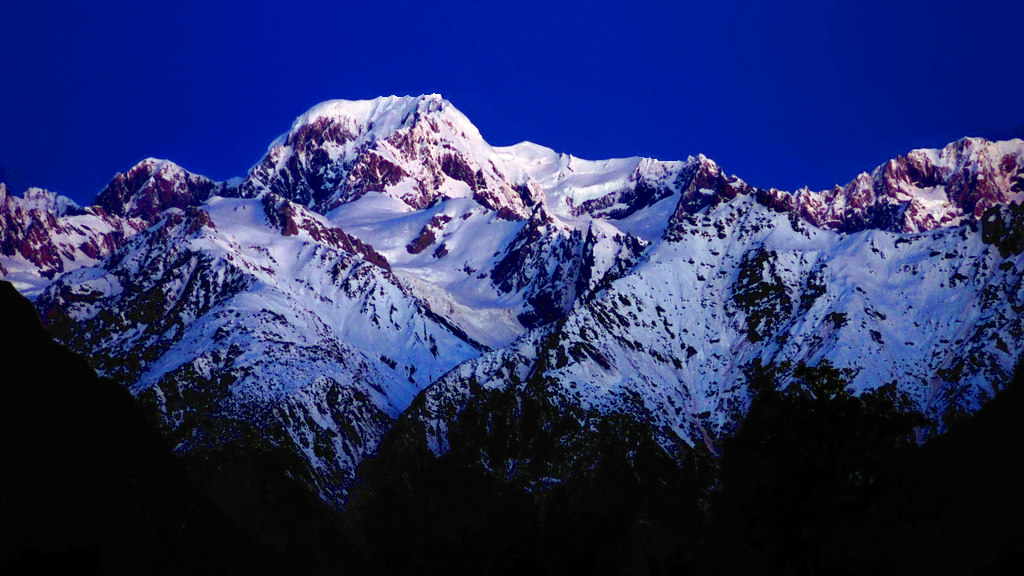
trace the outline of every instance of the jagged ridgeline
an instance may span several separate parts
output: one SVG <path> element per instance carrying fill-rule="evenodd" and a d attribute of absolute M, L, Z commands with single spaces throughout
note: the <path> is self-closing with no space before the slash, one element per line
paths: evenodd
<path fill-rule="evenodd" d="M 1003 394 L 1024 351 L 1024 142 L 965 138 L 938 150 L 914 150 L 829 191 L 753 188 L 702 155 L 675 162 L 641 158 L 583 160 L 530 143 L 495 148 L 448 102 L 436 95 L 322 103 L 300 116 L 247 175 L 217 183 L 165 161 L 149 159 L 116 177 L 89 208 L 35 188 L 16 198 L 0 186 L 0 273 L 32 299 L 52 334 L 138 398 L 179 455 L 205 470 L 224 456 L 269 457 L 290 477 L 394 552 L 382 569 L 416 571 L 428 552 L 385 533 L 401 509 L 425 527 L 442 507 L 466 512 L 422 542 L 494 551 L 536 569 L 570 570 L 592 550 L 604 550 L 605 566 L 695 566 L 707 548 L 693 527 L 710 522 L 727 533 L 740 525 L 706 516 L 717 507 L 752 519 L 746 495 L 729 499 L 730 445 L 783 450 L 758 414 L 784 412 L 816 438 L 851 438 L 852 445 L 822 501 L 874 502 L 857 479 L 881 473 L 891 458 L 943 433 Z M 510 539 L 459 540 L 501 517 Z M 550 552 L 523 558 L 502 547 L 518 537 Z M 594 528 L 566 548 L 550 549 L 580 524 Z M 473 516 L 474 503 L 492 502 L 491 515 Z M 835 421 L 834 435 L 816 429 Z"/>

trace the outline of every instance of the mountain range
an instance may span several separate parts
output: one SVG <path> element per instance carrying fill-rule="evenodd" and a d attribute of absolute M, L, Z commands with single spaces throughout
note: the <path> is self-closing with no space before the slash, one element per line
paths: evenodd
<path fill-rule="evenodd" d="M 513 490 L 536 495 L 578 482 L 617 446 L 644 446 L 621 454 L 627 463 L 639 453 L 679 466 L 705 456 L 714 459 L 737 437 L 765 390 L 821 398 L 873 398 L 913 421 L 912 438 L 919 444 L 942 434 L 1004 392 L 1024 351 L 1024 141 L 965 138 L 938 149 L 913 150 L 828 191 L 754 188 L 701 154 L 679 162 L 639 158 L 585 160 L 529 143 L 492 147 L 464 115 L 438 95 L 323 102 L 300 116 L 245 176 L 218 183 L 165 160 L 148 159 L 117 175 L 87 208 L 40 188 L 15 197 L 0 183 L 0 275 L 32 300 L 48 331 L 98 372 L 131 391 L 177 454 L 198 463 L 228 452 L 277 455 L 287 475 L 333 508 L 369 507 L 389 477 L 448 457 Z"/>

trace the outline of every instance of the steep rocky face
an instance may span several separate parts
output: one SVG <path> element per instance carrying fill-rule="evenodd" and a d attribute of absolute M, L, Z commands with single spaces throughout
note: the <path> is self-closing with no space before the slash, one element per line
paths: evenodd
<path fill-rule="evenodd" d="M 29 189 L 22 198 L 10 195 L 4 185 L 0 182 L 0 272 L 26 293 L 36 293 L 57 275 L 67 270 L 94 263 L 108 255 L 128 238 L 144 226 L 142 221 L 113 217 L 98 207 L 79 208 L 68 199 L 40 189 Z"/>
<path fill-rule="evenodd" d="M 213 195 L 231 195 L 231 185 L 214 182 L 202 176 L 190 173 L 170 161 L 147 158 L 124 173 L 117 174 L 103 191 L 96 197 L 94 204 L 102 208 L 110 215 L 137 218 L 149 223 L 155 222 L 163 211 L 169 208 L 185 209 L 190 206 L 198 206 Z"/>
<path fill-rule="evenodd" d="M 1019 140 L 991 142 L 978 138 L 965 138 L 938 150 L 916 150 L 885 163 L 870 174 L 862 174 L 844 187 L 836 187 L 829 191 L 813 192 L 803 189 L 792 195 L 774 190 L 763 192 L 769 203 L 792 212 L 816 226 L 843 232 L 854 232 L 867 229 L 878 229 L 896 232 L 920 232 L 979 218 L 991 207 L 1018 201 L 1024 196 L 1024 148 Z"/>
<path fill-rule="evenodd" d="M 265 215 L 270 223 L 284 235 L 289 236 L 302 234 L 307 235 L 316 242 L 329 246 L 337 250 L 358 255 L 367 261 L 385 270 L 391 270 L 387 260 L 370 246 L 340 229 L 325 224 L 294 204 L 273 194 L 265 194 L 261 202 Z"/>
<path fill-rule="evenodd" d="M 367 192 L 382 192 L 394 195 L 413 208 L 422 208 L 439 199 L 468 196 L 505 218 L 525 218 L 528 214 L 528 206 L 540 200 L 525 194 L 509 181 L 495 162 L 490 148 L 469 121 L 448 103 L 436 96 L 385 98 L 361 102 L 333 101 L 319 105 L 297 119 L 288 133 L 271 147 L 263 161 L 252 170 L 241 186 L 241 195 L 251 197 L 268 190 L 322 213 L 359 198 Z"/>
<path fill-rule="evenodd" d="M 576 286 L 580 273 L 580 258 L 583 246 L 583 236 L 580 231 L 569 228 L 561 228 L 543 210 L 539 210 L 527 222 L 499 258 L 489 276 L 498 290 L 505 293 L 520 293 L 531 308 L 519 316 L 520 322 L 528 328 L 547 323 L 564 314 L 576 299 Z"/>
<path fill-rule="evenodd" d="M 22 198 L 11 196 L 0 183 L 0 270 L 29 294 L 39 293 L 58 274 L 93 264 L 106 257 L 139 231 L 158 220 L 162 212 L 169 208 L 183 209 L 199 206 L 213 195 L 233 195 L 233 184 L 214 182 L 202 176 L 189 173 L 171 162 L 149 158 L 141 162 L 126 172 L 117 174 L 89 207 L 81 208 L 68 199 L 40 189 L 29 189 Z"/>
<path fill-rule="evenodd" d="M 499 256 L 490 272 L 490 279 L 499 292 L 520 296 L 525 305 L 517 320 L 527 328 L 542 326 L 562 317 L 570 311 L 575 303 L 617 273 L 630 268 L 646 247 L 646 242 L 609 226 L 603 226 L 595 220 L 584 230 L 567 226 L 539 208 L 532 216 Z"/>
<path fill-rule="evenodd" d="M 702 155 L 691 160 L 676 178 L 676 185 L 680 191 L 679 200 L 667 226 L 666 237 L 670 239 L 678 238 L 681 232 L 678 225 L 689 220 L 689 216 L 707 208 L 716 206 L 732 199 L 741 194 L 747 195 L 756 191 L 738 178 L 727 176 L 717 164 Z"/>

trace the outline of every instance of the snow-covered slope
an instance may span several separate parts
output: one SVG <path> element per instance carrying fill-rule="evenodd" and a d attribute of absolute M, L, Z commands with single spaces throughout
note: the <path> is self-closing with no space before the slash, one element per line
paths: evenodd
<path fill-rule="evenodd" d="M 200 453 L 233 443 L 282 449 L 296 458 L 292 471 L 332 504 L 343 503 L 358 465 L 401 414 L 425 446 L 442 453 L 462 410 L 488 390 L 512 391 L 528 385 L 548 403 L 574 414 L 623 414 L 643 422 L 667 451 L 703 445 L 712 450 L 746 413 L 750 378 L 769 374 L 780 387 L 798 383 L 807 366 L 836 369 L 853 393 L 880 389 L 901 406 L 930 418 L 932 432 L 996 394 L 1023 353 L 1024 141 L 959 140 L 940 150 L 915 150 L 830 191 L 755 189 L 700 154 L 679 162 L 639 158 L 586 161 L 529 143 L 493 148 L 451 103 L 432 95 L 324 102 L 301 115 L 245 177 L 218 184 L 165 161 L 147 159 L 114 179 L 87 209 L 36 189 L 18 199 L 0 187 L 0 273 L 36 299 L 52 330 L 103 373 L 119 380 L 152 405 L 180 452 Z"/>
<path fill-rule="evenodd" d="M 202 208 L 168 209 L 154 226 L 139 234 L 100 265 L 69 272 L 49 287 L 37 302 L 56 334 L 73 349 L 88 350 L 93 365 L 103 374 L 116 379 L 153 404 L 179 451 L 211 450 L 234 440 L 245 430 L 255 430 L 297 455 L 305 466 L 292 472 L 309 481 L 329 502 L 340 503 L 351 480 L 355 464 L 376 445 L 388 425 L 424 387 L 453 366 L 477 354 L 475 349 L 431 318 L 428 309 L 405 290 L 371 249 L 325 222 L 323 218 L 276 196 L 268 195 L 261 200 L 211 198 Z"/>
<path fill-rule="evenodd" d="M 943 422 L 977 410 L 1007 383 L 1024 351 L 1024 243 L 1020 243 L 1024 212 L 1019 205 L 982 224 L 905 235 L 874 230 L 845 235 L 819 229 L 762 206 L 749 196 L 742 196 L 703 210 L 676 224 L 674 238 L 656 244 L 633 270 L 575 308 L 562 322 L 534 332 L 514 345 L 460 366 L 428 390 L 424 401 L 404 417 L 425 433 L 424 444 L 440 455 L 447 449 L 447 431 L 478 390 L 503 390 L 541 380 L 553 404 L 586 412 L 629 414 L 648 424 L 663 446 L 706 444 L 713 452 L 719 439 L 735 430 L 750 401 L 748 382 L 753 370 L 771 372 L 779 387 L 789 386 L 800 367 L 828 364 L 842 373 L 852 394 L 882 389 L 903 409 L 922 413 L 941 429 Z M 1001 215 L 1013 224 L 994 224 Z M 1003 234 L 1008 229 L 1017 230 L 1015 238 Z"/>

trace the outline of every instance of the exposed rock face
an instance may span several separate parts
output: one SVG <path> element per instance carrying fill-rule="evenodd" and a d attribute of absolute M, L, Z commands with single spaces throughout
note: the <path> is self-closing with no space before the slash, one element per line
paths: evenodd
<path fill-rule="evenodd" d="M 822 192 L 799 191 L 794 195 L 774 190 L 764 192 L 767 203 L 793 212 L 815 226 L 843 232 L 854 232 L 867 229 L 878 229 L 896 232 L 918 232 L 955 224 L 963 220 L 979 219 L 989 208 L 1019 200 L 1024 192 L 1024 153 L 1019 140 L 993 143 L 977 138 L 965 138 L 938 150 L 916 150 L 885 163 L 870 174 L 862 174 L 845 186 Z"/>
<path fill-rule="evenodd" d="M 468 196 L 505 218 L 525 218 L 529 210 L 521 194 L 490 157 L 490 149 L 467 119 L 447 102 L 435 95 L 415 98 L 384 98 L 363 102 L 332 101 L 317 106 L 298 119 L 286 136 L 271 146 L 266 157 L 247 177 L 241 187 L 241 195 L 252 197 L 267 190 L 323 213 L 370 192 L 384 192 L 395 196 L 413 208 L 422 208 L 439 199 Z"/>
<path fill-rule="evenodd" d="M 437 237 L 437 232 L 446 224 L 451 221 L 451 217 L 444 214 L 434 215 L 414 240 L 406 246 L 406 250 L 411 254 L 418 254 L 436 241 Z"/>
<path fill-rule="evenodd" d="M 149 158 L 141 162 L 123 174 L 119 173 L 95 199 L 95 204 L 111 215 L 142 219 L 147 222 L 154 222 L 165 209 L 172 208 L 184 209 L 190 206 L 199 206 L 212 195 L 230 195 L 231 187 L 223 183 L 214 182 L 202 176 L 190 173 L 170 161 Z"/>
<path fill-rule="evenodd" d="M 31 293 L 37 292 L 59 273 L 98 261 L 109 254 L 144 225 L 141 221 L 109 216 L 101 207 L 79 208 L 68 199 L 40 189 L 31 189 L 21 198 L 9 194 L 5 186 L 0 182 L 0 268 L 8 279 L 18 282 L 19 288 Z"/>
<path fill-rule="evenodd" d="M 577 217 L 584 215 L 614 219 L 622 219 L 637 211 L 650 206 L 674 193 L 674 179 L 677 175 L 680 162 L 661 162 L 649 159 L 643 159 L 629 176 L 621 189 L 605 195 L 583 201 L 576 205 L 570 200 L 570 214 Z"/>
<path fill-rule="evenodd" d="M 327 225 L 312 216 L 305 210 L 289 201 L 272 194 L 265 194 L 261 202 L 266 216 L 272 225 L 287 237 L 302 233 L 309 236 L 315 242 L 329 246 L 340 251 L 359 255 L 365 260 L 385 270 L 391 270 L 387 260 L 370 246 L 338 228 Z"/>
<path fill-rule="evenodd" d="M 10 195 L 0 182 L 0 265 L 8 277 L 28 293 L 35 294 L 58 274 L 95 263 L 110 254 L 138 232 L 159 219 L 163 211 L 170 208 L 185 209 L 199 206 L 214 194 L 231 195 L 234 189 L 231 184 L 214 182 L 202 176 L 189 173 L 171 162 L 149 158 L 122 174 L 117 174 L 90 207 L 80 208 L 68 199 L 40 189 L 31 189 L 21 198 Z"/>

